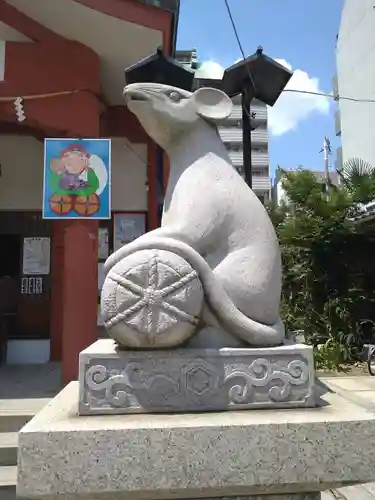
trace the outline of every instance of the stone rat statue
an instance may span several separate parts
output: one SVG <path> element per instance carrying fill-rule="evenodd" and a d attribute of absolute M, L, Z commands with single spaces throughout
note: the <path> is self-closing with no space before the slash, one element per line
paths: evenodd
<path fill-rule="evenodd" d="M 136 83 L 125 86 L 124 95 L 129 110 L 135 114 L 150 137 L 166 151 L 170 159 L 170 172 L 161 227 L 144 235 L 117 251 L 108 258 L 104 269 L 107 274 L 121 260 L 135 252 L 147 249 L 167 250 L 180 256 L 196 271 L 203 286 L 205 301 L 202 323 L 226 331 L 253 346 L 275 346 L 283 343 L 285 333 L 283 324 L 279 316 L 279 307 L 281 287 L 281 260 L 278 242 L 273 226 L 263 205 L 233 167 L 217 129 L 217 124 L 230 116 L 232 109 L 232 102 L 226 94 L 214 88 L 202 88 L 192 93 L 174 87 L 153 83 Z"/>

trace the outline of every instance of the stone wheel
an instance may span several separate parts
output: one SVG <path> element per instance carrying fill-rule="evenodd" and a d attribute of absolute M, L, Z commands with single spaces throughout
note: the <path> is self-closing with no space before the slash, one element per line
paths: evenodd
<path fill-rule="evenodd" d="M 108 274 L 103 285 L 101 301 L 102 316 L 109 335 L 122 347 L 147 348 L 166 348 L 180 345 L 194 334 L 198 325 L 203 305 L 204 295 L 202 286 L 196 271 L 181 257 L 171 252 L 162 250 L 141 250 L 125 258 L 114 266 Z"/>

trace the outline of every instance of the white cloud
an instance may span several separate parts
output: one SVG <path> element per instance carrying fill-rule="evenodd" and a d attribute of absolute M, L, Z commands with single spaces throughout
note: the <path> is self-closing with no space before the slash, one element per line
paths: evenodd
<path fill-rule="evenodd" d="M 224 68 L 218 63 L 212 60 L 208 60 L 203 62 L 195 74 L 196 78 L 200 78 L 205 79 L 203 78 L 212 79 L 221 79 L 223 75 L 224 71 Z"/>
<path fill-rule="evenodd" d="M 277 102 L 274 106 L 269 108 L 269 128 L 271 133 L 276 136 L 280 136 L 291 131 L 297 129 L 300 123 L 315 114 L 328 114 L 330 107 L 330 99 L 327 97 L 308 94 L 303 94 L 292 92 L 284 92 L 279 98 Z M 291 79 L 285 89 L 322 93 L 319 83 L 319 79 L 312 77 L 306 72 L 300 69 L 296 69 Z M 220 64 L 212 60 L 209 60 L 202 63 L 196 74 L 197 77 L 219 79 L 223 76 L 224 69 Z M 282 59 L 275 59 L 281 64 L 291 70 L 293 70 L 291 64 Z"/>
<path fill-rule="evenodd" d="M 314 114 L 329 114 L 330 102 L 329 97 L 320 96 L 290 92 L 284 92 L 273 107 L 269 109 L 269 127 L 272 135 L 279 136 L 298 128 L 299 124 Z M 311 92 L 322 93 L 319 83 L 319 79 L 312 77 L 306 72 L 300 69 L 296 69 L 291 79 L 285 89 L 301 90 Z M 294 68 L 286 61 L 281 59 L 276 59 L 279 63 L 291 70 Z"/>

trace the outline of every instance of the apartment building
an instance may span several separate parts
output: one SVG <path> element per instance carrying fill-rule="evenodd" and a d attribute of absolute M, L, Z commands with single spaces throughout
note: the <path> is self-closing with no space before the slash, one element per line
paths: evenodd
<path fill-rule="evenodd" d="M 271 194 L 270 165 L 268 146 L 268 131 L 267 106 L 260 101 L 254 100 L 251 107 L 252 121 L 252 125 L 254 129 L 251 134 L 252 150 L 252 188 L 262 202 L 268 200 Z M 242 121 L 242 111 L 241 96 L 236 96 L 233 100 L 233 110 L 231 115 L 219 128 L 220 135 L 229 153 L 232 163 L 239 173 L 244 177 L 243 158 Z M 200 81 L 199 71 L 200 65 L 197 61 L 197 53 L 195 49 L 176 51 L 176 59 L 182 64 L 189 68 L 197 71 L 197 78 L 203 85 L 207 86 L 209 82 L 205 77 Z"/>
<path fill-rule="evenodd" d="M 337 151 L 337 166 L 354 157 L 360 158 L 375 166 L 375 54 L 374 50 L 375 42 L 375 9 L 373 0 L 345 0 L 343 7 L 341 21 L 337 38 L 336 55 L 337 74 L 333 80 L 333 94 L 338 103 L 335 119 L 336 135 L 341 137 L 341 146 Z"/>
<path fill-rule="evenodd" d="M 252 160 L 252 188 L 262 202 L 266 201 L 270 196 L 271 184 L 270 177 L 268 143 L 267 110 L 267 106 L 259 101 L 254 100 L 251 107 L 252 121 L 252 126 L 256 129 L 251 132 Z M 241 96 L 236 96 L 233 100 L 233 110 L 231 115 L 226 122 L 219 127 L 219 133 L 228 151 L 233 165 L 242 176 L 244 175 L 243 160 L 242 119 L 242 111 Z"/>
<path fill-rule="evenodd" d="M 188 50 L 182 50 L 176 51 L 176 60 L 181 64 L 185 66 L 189 69 L 191 69 L 196 70 L 199 66 L 198 62 L 197 61 L 197 50 L 195 49 L 192 49 Z"/>

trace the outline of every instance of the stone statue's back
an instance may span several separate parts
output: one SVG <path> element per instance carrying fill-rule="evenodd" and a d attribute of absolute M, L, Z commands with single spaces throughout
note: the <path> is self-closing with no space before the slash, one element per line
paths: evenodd
<path fill-rule="evenodd" d="M 197 126 L 189 141 L 193 145 L 190 160 L 185 163 L 189 165 L 182 173 L 178 168 L 171 153 L 171 177 L 168 187 L 165 210 L 159 235 L 172 236 L 171 229 L 173 227 L 173 236 L 190 245 L 205 258 L 240 311 L 259 322 L 267 324 L 274 324 L 278 320 L 281 285 L 281 263 L 279 246 L 273 226 L 261 202 L 232 166 L 225 150 L 220 151 L 222 145 L 219 135 L 209 125 Z M 208 150 L 195 160 L 195 141 L 202 141 Z"/>

